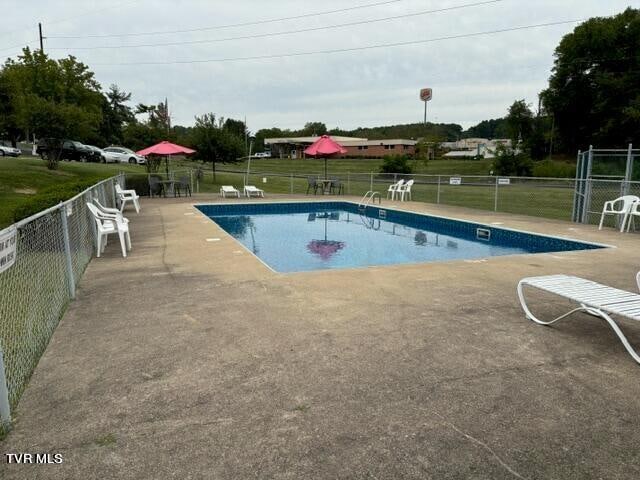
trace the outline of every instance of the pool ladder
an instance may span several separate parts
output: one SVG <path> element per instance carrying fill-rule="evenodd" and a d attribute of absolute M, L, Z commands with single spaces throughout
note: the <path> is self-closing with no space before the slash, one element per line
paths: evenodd
<path fill-rule="evenodd" d="M 363 197 L 358 205 L 358 211 L 365 211 L 367 206 L 372 203 L 375 203 L 375 199 L 378 198 L 378 204 L 381 204 L 381 196 L 379 192 L 375 191 L 368 191 Z"/>

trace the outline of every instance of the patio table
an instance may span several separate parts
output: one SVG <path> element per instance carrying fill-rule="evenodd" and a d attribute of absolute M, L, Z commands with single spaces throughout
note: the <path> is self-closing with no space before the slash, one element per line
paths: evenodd
<path fill-rule="evenodd" d="M 316 181 L 324 186 L 323 187 L 323 194 L 326 195 L 330 194 L 330 190 L 331 184 L 334 181 L 330 179 L 320 179 Z"/>
<path fill-rule="evenodd" d="M 165 195 L 165 197 L 167 192 L 174 195 L 175 198 L 175 185 L 176 181 L 174 180 L 163 180 L 160 182 L 164 187 Z"/>

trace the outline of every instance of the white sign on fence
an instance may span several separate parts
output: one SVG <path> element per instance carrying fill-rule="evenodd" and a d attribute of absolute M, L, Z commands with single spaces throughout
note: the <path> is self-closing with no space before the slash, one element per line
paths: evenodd
<path fill-rule="evenodd" d="M 460 177 L 451 177 L 449 181 L 450 185 L 461 185 L 462 183 L 462 178 Z"/>
<path fill-rule="evenodd" d="M 510 179 L 508 178 L 499 178 L 498 181 L 498 185 L 510 185 Z"/>
<path fill-rule="evenodd" d="M 0 235 L 0 273 L 10 268 L 15 263 L 17 238 L 17 231 L 15 227 L 11 227 L 1 234 Z"/>

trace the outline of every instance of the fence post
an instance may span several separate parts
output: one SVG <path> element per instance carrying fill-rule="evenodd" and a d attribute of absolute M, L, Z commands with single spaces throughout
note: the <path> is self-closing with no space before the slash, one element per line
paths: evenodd
<path fill-rule="evenodd" d="M 576 171 L 574 190 L 574 196 L 572 218 L 573 223 L 579 221 L 581 199 L 580 197 L 582 193 L 581 173 L 582 169 L 582 153 L 580 149 L 577 154 Z"/>
<path fill-rule="evenodd" d="M 494 206 L 494 212 L 497 212 L 498 210 L 498 200 L 499 184 L 499 180 L 497 176 L 495 178 L 495 187 Z"/>
<path fill-rule="evenodd" d="M 2 349 L 0 347 L 0 425 L 5 432 L 9 430 L 11 422 L 9 395 L 4 364 L 3 353 Z"/>
<path fill-rule="evenodd" d="M 588 223 L 589 219 L 589 211 L 591 206 L 592 188 L 592 179 L 591 179 L 593 163 L 593 147 L 594 146 L 590 145 L 588 155 L 587 165 L 585 179 L 586 184 L 585 187 L 585 195 L 581 223 Z"/>
<path fill-rule="evenodd" d="M 60 212 L 62 225 L 64 247 L 66 262 L 68 285 L 71 300 L 75 298 L 75 281 L 73 271 L 69 234 L 68 227 L 66 204 L 61 204 Z"/>
<path fill-rule="evenodd" d="M 291 173 L 290 176 L 290 194 L 293 194 L 294 192 L 293 175 L 293 173 Z"/>
<path fill-rule="evenodd" d="M 370 174 L 370 191 L 373 191 L 373 175 L 374 175 L 372 171 Z"/>
<path fill-rule="evenodd" d="M 116 192 L 115 188 L 116 184 L 119 180 L 120 179 L 113 178 L 111 182 L 112 199 L 114 207 L 117 207 L 116 198 Z"/>
<path fill-rule="evenodd" d="M 626 169 L 625 174 L 625 180 L 624 185 L 623 196 L 629 194 L 630 186 L 630 181 L 632 180 L 633 164 L 633 146 L 631 142 L 628 146 L 627 159 Z"/>
<path fill-rule="evenodd" d="M 440 204 L 441 183 L 441 177 L 442 176 L 438 175 L 437 186 L 437 204 Z"/>
<path fill-rule="evenodd" d="M 347 194 L 349 195 L 351 194 L 350 185 L 350 172 L 348 172 L 347 175 Z"/>

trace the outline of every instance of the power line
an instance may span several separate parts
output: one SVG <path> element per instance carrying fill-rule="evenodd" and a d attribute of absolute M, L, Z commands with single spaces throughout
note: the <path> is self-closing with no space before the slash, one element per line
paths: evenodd
<path fill-rule="evenodd" d="M 309 56 L 313 55 L 342 53 L 414 45 L 457 39 L 468 38 L 479 36 L 484 36 L 515 31 L 554 26 L 576 23 L 584 21 L 584 19 L 576 19 L 513 27 L 509 28 L 455 35 L 434 38 L 430 39 L 378 44 L 356 47 L 302 52 L 264 55 L 241 57 L 232 57 L 216 59 L 188 60 L 180 60 L 164 62 L 134 62 L 112 63 L 92 63 L 96 66 L 128 66 L 151 65 L 194 64 L 260 60 L 293 57 Z"/>
<path fill-rule="evenodd" d="M 387 0 L 340 9 L 323 11 L 312 13 L 302 14 L 294 16 L 269 19 L 256 21 L 196 28 L 189 29 L 156 31 L 115 34 L 86 35 L 78 36 L 50 36 L 51 39 L 76 39 L 97 38 L 126 37 L 160 35 L 186 33 L 224 29 L 249 26 L 261 25 L 283 21 L 294 20 L 337 13 L 341 13 L 402 2 L 403 0 Z"/>
<path fill-rule="evenodd" d="M 384 22 L 424 15 L 487 5 L 503 2 L 505 0 L 487 0 L 479 2 L 449 7 L 423 11 L 374 19 L 345 23 L 278 32 L 268 33 L 213 39 L 172 42 L 140 44 L 121 45 L 65 47 L 50 47 L 51 50 L 87 50 L 158 47 L 200 44 L 262 38 L 295 34 L 363 25 Z"/>

